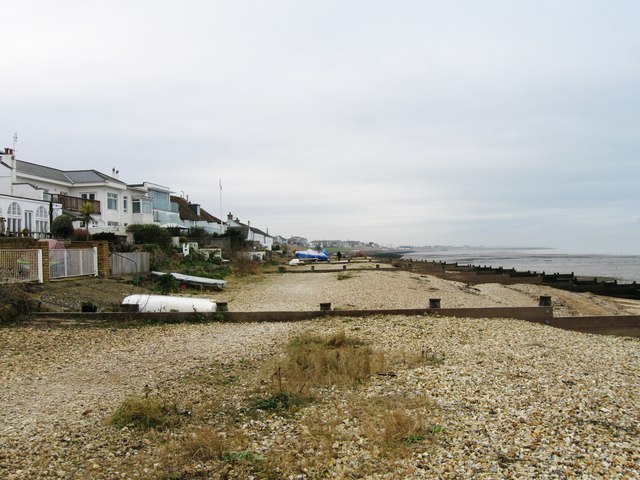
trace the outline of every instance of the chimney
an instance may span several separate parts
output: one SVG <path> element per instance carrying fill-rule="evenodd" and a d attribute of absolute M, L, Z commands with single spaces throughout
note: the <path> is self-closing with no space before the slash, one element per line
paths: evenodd
<path fill-rule="evenodd" d="M 227 216 L 227 220 L 229 220 L 229 221 L 233 220 L 233 216 L 231 212 L 229 212 Z"/>
<path fill-rule="evenodd" d="M 190 209 L 192 213 L 193 213 L 197 216 L 200 216 L 200 205 L 198 204 L 191 204 L 190 202 L 189 207 Z"/>

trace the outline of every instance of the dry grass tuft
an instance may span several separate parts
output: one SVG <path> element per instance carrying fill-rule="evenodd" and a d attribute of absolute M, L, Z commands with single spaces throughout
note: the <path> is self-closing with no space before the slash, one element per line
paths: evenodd
<path fill-rule="evenodd" d="M 327 337 L 305 334 L 295 338 L 288 344 L 286 357 L 279 365 L 277 371 L 278 389 L 300 393 L 306 387 L 352 386 L 362 382 L 384 366 L 384 357 L 374 351 L 363 341 L 354 337 L 348 337 L 343 329 L 335 334 Z"/>
<path fill-rule="evenodd" d="M 150 396 L 140 397 L 132 396 L 125 399 L 120 405 L 112 416 L 108 419 L 108 423 L 115 427 L 121 428 L 127 427 L 145 430 L 155 429 L 160 430 L 174 426 L 180 423 L 181 417 L 184 413 L 179 410 L 176 404 L 169 404 L 159 396 Z"/>
<path fill-rule="evenodd" d="M 438 416 L 436 407 L 431 400 L 423 398 L 412 398 L 378 397 L 370 399 L 367 403 L 358 403 L 354 413 L 361 420 L 363 433 L 370 442 L 378 446 L 383 454 L 392 455 L 397 451 L 405 449 L 413 444 L 430 445 L 438 441 L 438 435 L 443 429 L 437 422 Z"/>
<path fill-rule="evenodd" d="M 202 461 L 221 460 L 231 451 L 230 443 L 225 435 L 210 427 L 204 427 L 195 429 L 187 434 L 181 443 L 180 447 L 184 456 L 192 460 Z"/>

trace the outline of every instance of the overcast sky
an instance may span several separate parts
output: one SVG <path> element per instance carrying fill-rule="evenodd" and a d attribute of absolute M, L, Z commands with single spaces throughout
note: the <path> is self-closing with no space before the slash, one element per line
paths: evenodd
<path fill-rule="evenodd" d="M 110 174 L 114 166 L 126 183 L 152 182 L 167 186 L 220 217 L 219 182 L 222 178 L 222 209 L 275 235 L 374 241 L 382 244 L 532 246 L 560 247 L 578 252 L 640 253 L 640 3 L 636 0 L 489 0 L 485 1 L 367 0 L 54 1 L 0 1 L 2 16 L 0 40 L 0 133 L 7 147 L 18 132 L 18 159 L 69 170 L 91 168 Z"/>

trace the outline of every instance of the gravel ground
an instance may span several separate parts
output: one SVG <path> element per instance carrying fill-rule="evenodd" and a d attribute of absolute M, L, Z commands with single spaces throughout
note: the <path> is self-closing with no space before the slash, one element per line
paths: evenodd
<path fill-rule="evenodd" d="M 0 337 L 0 479 L 168 478 L 161 448 L 175 433 L 160 435 L 110 427 L 105 420 L 127 396 L 153 390 L 214 423 L 217 414 L 201 414 L 212 398 L 221 412 L 231 412 L 249 442 L 248 449 L 266 457 L 288 454 L 299 465 L 295 478 L 640 478 L 640 343 L 635 339 L 580 334 L 514 320 L 421 317 L 375 317 L 363 319 L 335 318 L 321 321 L 293 323 L 170 325 L 135 328 L 2 328 Z M 338 308 L 420 307 L 431 297 L 441 297 L 443 306 L 536 305 L 542 287 L 485 285 L 474 287 L 404 272 L 363 272 L 338 280 L 338 274 L 284 274 L 245 283 L 214 295 L 236 311 L 261 310 L 316 309 L 319 302 L 330 301 Z M 392 371 L 352 390 L 327 389 L 321 399 L 291 416 L 265 415 L 255 417 L 246 413 L 248 400 L 265 382 L 261 366 L 272 360 L 291 336 L 305 331 L 332 332 L 342 330 L 371 342 L 376 350 L 392 355 L 429 351 L 444 359 L 439 365 L 393 365 Z M 382 455 L 366 434 L 366 419 L 356 406 L 383 397 L 402 406 L 421 401 L 421 412 L 442 428 L 433 444 L 419 444 L 393 457 Z M 623 313 L 625 306 L 589 295 L 576 295 L 550 289 L 557 308 L 576 314 Z M 231 465 L 222 474 L 218 464 L 204 461 L 189 465 L 190 474 L 173 478 L 248 478 L 240 467 Z M 321 456 L 309 431 L 310 425 L 331 438 L 328 458 Z"/>
<path fill-rule="evenodd" d="M 446 308 L 469 307 L 514 307 L 537 306 L 541 295 L 551 295 L 555 316 L 620 315 L 634 313 L 633 308 L 640 305 L 639 301 L 618 302 L 591 294 L 578 294 L 543 286 L 523 284 L 510 285 L 488 284 L 471 285 L 445 280 L 433 276 L 415 274 L 403 271 L 383 271 L 370 270 L 327 273 L 273 275 L 236 286 L 232 282 L 226 290 L 211 294 L 218 301 L 228 301 L 230 311 L 318 310 L 320 303 L 331 302 L 334 309 L 363 309 L 424 308 L 428 306 L 429 298 L 441 298 L 441 307 Z"/>

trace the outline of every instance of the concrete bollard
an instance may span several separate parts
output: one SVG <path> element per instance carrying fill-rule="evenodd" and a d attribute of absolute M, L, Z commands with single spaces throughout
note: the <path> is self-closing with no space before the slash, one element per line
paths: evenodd
<path fill-rule="evenodd" d="M 552 306 L 551 297 L 551 296 L 544 295 L 539 297 L 539 306 L 543 306 L 544 307 L 548 306 Z"/>
<path fill-rule="evenodd" d="M 226 302 L 216 302 L 216 311 L 223 312 L 229 311 L 228 310 L 228 303 Z"/>
<path fill-rule="evenodd" d="M 315 267 L 313 264 L 311 267 L 311 271 L 315 271 Z"/>
<path fill-rule="evenodd" d="M 320 303 L 320 310 L 323 311 L 330 311 L 331 309 L 331 302 L 326 302 L 324 303 Z"/>
<path fill-rule="evenodd" d="M 429 308 L 434 309 L 442 308 L 441 307 L 441 299 L 437 298 L 433 298 L 429 299 Z"/>

